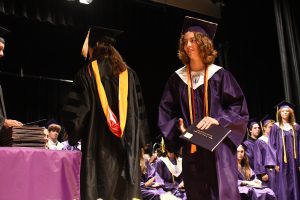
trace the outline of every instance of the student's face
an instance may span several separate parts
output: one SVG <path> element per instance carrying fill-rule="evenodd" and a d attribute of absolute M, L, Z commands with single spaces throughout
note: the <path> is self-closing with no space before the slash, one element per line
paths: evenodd
<path fill-rule="evenodd" d="M 286 107 L 282 108 L 281 109 L 280 114 L 282 118 L 283 119 L 288 120 L 290 113 L 290 108 Z"/>
<path fill-rule="evenodd" d="M 199 52 L 199 48 L 197 43 L 196 40 L 195 36 L 193 32 L 186 32 L 184 35 L 183 42 L 184 46 L 184 50 L 190 59 L 195 58 L 193 57 L 198 57 L 200 56 Z"/>
<path fill-rule="evenodd" d="M 239 146 L 237 149 L 237 160 L 240 161 L 244 158 L 244 156 L 245 152 L 243 147 L 244 146 L 240 145 Z"/>
<path fill-rule="evenodd" d="M 252 124 L 252 129 L 250 131 L 251 136 L 255 138 L 259 138 L 258 137 L 260 133 L 260 126 L 258 124 L 254 124 L 253 126 Z"/>
<path fill-rule="evenodd" d="M 267 124 L 264 128 L 264 130 L 265 134 L 269 134 L 271 129 L 273 125 L 273 123 L 271 122 Z"/>
<path fill-rule="evenodd" d="M 4 49 L 5 45 L 1 42 L 0 43 L 0 57 L 1 59 L 4 55 Z"/>
<path fill-rule="evenodd" d="M 49 139 L 50 139 L 54 142 L 56 142 L 59 134 L 58 130 L 49 130 Z"/>

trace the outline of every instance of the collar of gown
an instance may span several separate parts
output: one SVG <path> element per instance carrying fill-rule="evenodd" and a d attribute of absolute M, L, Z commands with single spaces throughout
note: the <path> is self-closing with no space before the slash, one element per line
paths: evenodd
<path fill-rule="evenodd" d="M 201 71 L 191 71 L 191 73 L 193 84 L 193 88 L 194 90 L 198 88 L 200 86 L 204 84 L 204 70 L 199 70 Z M 187 72 L 186 74 L 187 67 L 185 66 L 176 71 L 176 72 L 181 79 L 186 85 L 187 83 Z M 212 64 L 208 66 L 208 80 L 219 70 L 223 67 L 218 66 L 214 64 Z"/>

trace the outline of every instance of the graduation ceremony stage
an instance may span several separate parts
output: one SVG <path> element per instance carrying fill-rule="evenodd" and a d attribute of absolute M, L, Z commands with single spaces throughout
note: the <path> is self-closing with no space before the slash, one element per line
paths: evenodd
<path fill-rule="evenodd" d="M 61 200 L 65 199 L 76 200 L 80 200 L 80 174 L 81 152 L 77 151 L 60 151 L 21 147 L 0 147 L 0 195 L 0 200 L 15 200 L 20 199 L 43 200 Z"/>

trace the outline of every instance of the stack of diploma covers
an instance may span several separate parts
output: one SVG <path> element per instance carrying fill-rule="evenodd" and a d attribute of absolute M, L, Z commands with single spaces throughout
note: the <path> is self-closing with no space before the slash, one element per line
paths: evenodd
<path fill-rule="evenodd" d="M 191 125 L 184 134 L 181 135 L 180 138 L 185 140 L 191 143 L 201 147 L 210 151 L 214 151 L 217 146 L 222 142 L 231 131 L 232 130 L 213 124 L 207 129 L 202 130 L 197 128 L 197 126 L 198 122 Z"/>
<path fill-rule="evenodd" d="M 3 134 L 0 139 L 3 146 L 24 147 L 28 147 L 45 148 L 47 140 L 47 139 L 46 135 L 44 131 L 44 127 L 30 126 L 23 126 L 21 127 L 14 127 L 10 129 Z"/>

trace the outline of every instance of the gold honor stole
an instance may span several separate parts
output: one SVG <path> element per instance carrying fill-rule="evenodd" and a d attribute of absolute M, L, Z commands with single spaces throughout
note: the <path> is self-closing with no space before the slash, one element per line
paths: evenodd
<path fill-rule="evenodd" d="M 119 100 L 119 116 L 120 120 L 119 122 L 115 115 L 112 111 L 108 104 L 108 102 L 106 94 L 102 83 L 100 77 L 101 77 L 98 65 L 97 60 L 96 60 L 92 62 L 92 67 L 95 78 L 99 97 L 102 107 L 104 113 L 106 117 L 108 126 L 111 132 L 116 136 L 120 138 L 123 136 L 124 131 L 126 123 L 127 115 L 127 111 L 128 103 L 127 99 L 128 95 L 128 71 L 127 69 L 119 74 L 119 92 L 118 96 Z"/>
<path fill-rule="evenodd" d="M 193 124 L 196 117 L 195 105 L 194 98 L 194 94 L 193 87 L 191 79 L 191 75 L 190 68 L 188 65 L 186 70 L 187 74 L 188 90 L 188 98 L 189 108 L 190 120 L 191 124 Z M 205 67 L 204 78 L 204 91 L 203 100 L 204 106 L 203 104 L 204 117 L 207 116 L 209 116 L 208 105 L 208 66 Z M 192 144 L 191 145 L 190 153 L 194 154 L 197 150 L 196 145 Z"/>

